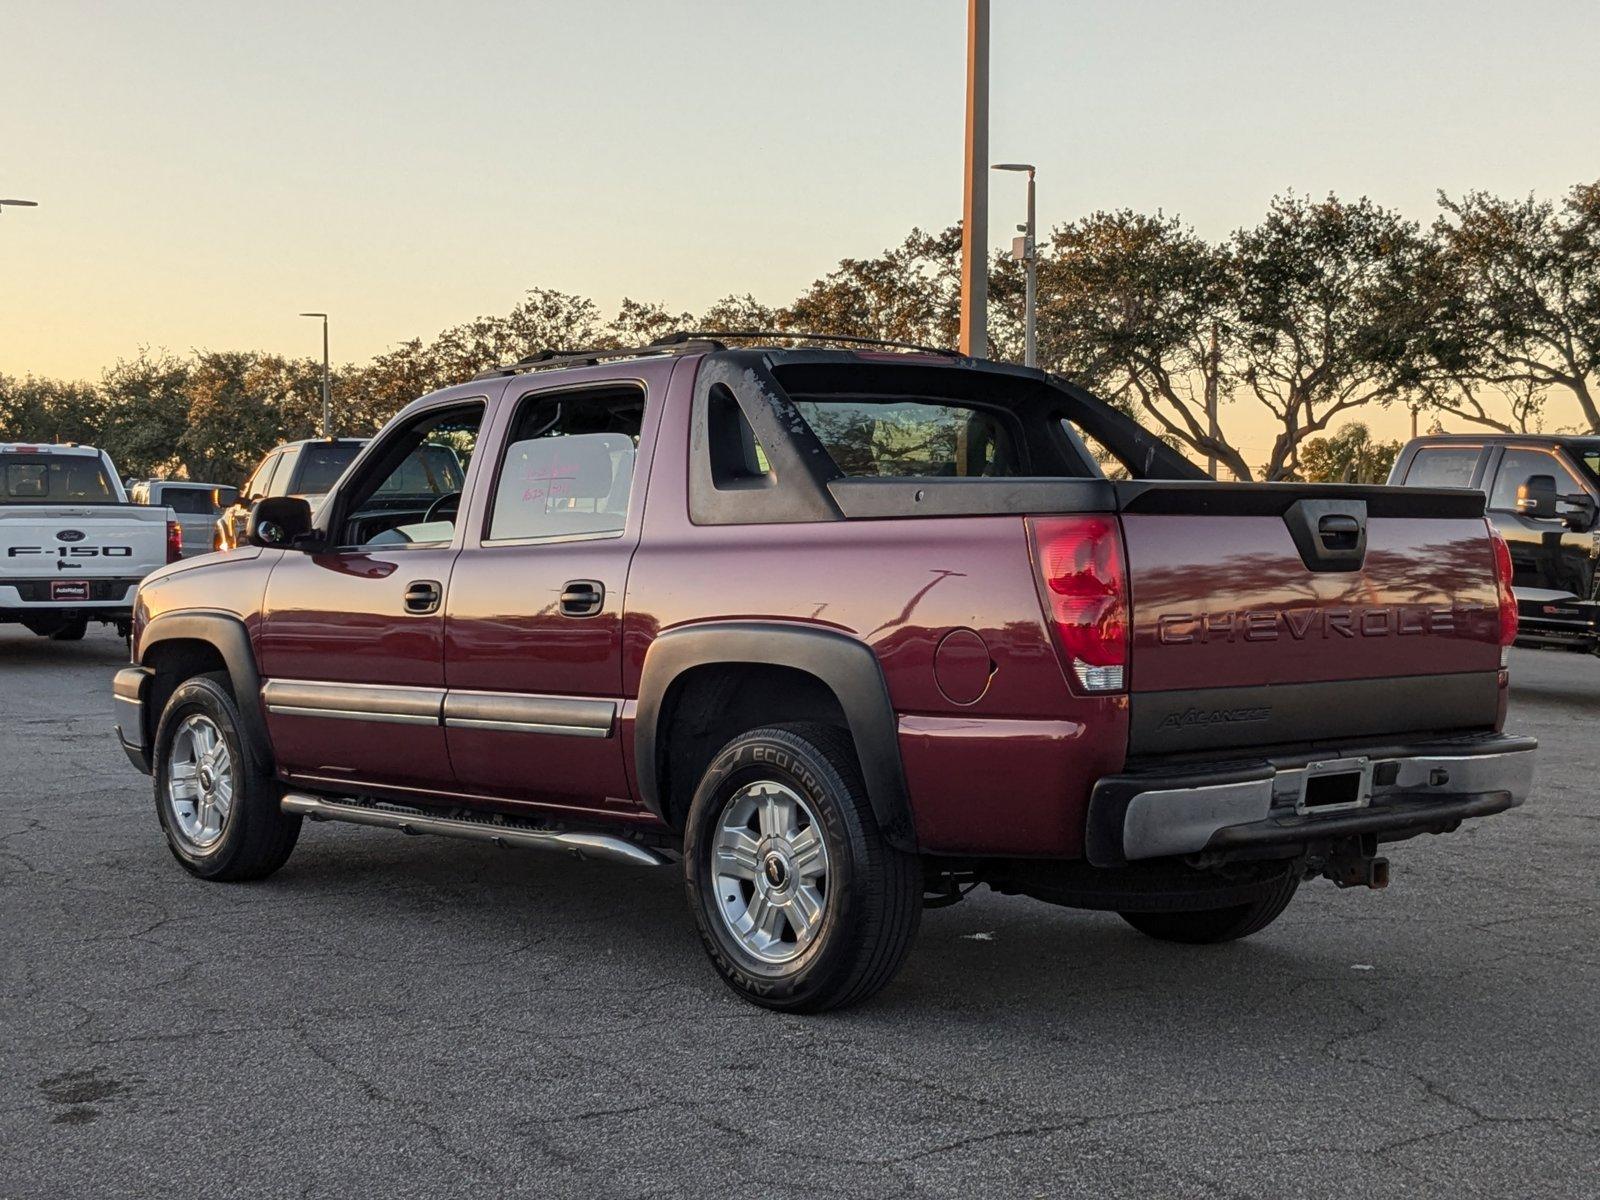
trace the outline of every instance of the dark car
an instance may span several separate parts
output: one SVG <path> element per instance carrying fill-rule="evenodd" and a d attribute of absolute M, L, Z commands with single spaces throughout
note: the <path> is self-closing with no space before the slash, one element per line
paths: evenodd
<path fill-rule="evenodd" d="M 131 761 L 154 776 L 155 811 L 182 867 L 208 880 L 260 879 L 287 861 L 306 817 L 530 847 L 654 868 L 681 862 L 688 900 L 713 964 L 742 996 L 769 1007 L 812 1012 L 869 996 L 896 973 L 926 905 L 951 903 L 977 884 L 1066 906 L 1116 911 L 1144 935 L 1186 943 L 1226 943 L 1272 923 L 1308 878 L 1378 888 L 1388 881 L 1381 846 L 1518 806 L 1531 788 L 1535 742 L 1501 732 L 1515 614 L 1508 557 L 1474 491 L 1216 482 L 1108 405 L 1054 375 L 936 352 L 733 347 L 704 335 L 633 350 L 538 356 L 413 402 L 364 449 L 316 511 L 293 497 L 260 501 L 240 551 L 158 571 L 138 591 L 132 664 L 115 677 L 120 738 Z M 458 495 L 416 489 L 418 466 L 446 453 L 465 468 Z M 1114 455 L 1128 479 L 1106 479 L 1085 439 Z"/>
<path fill-rule="evenodd" d="M 1519 641 L 1531 645 L 1562 646 L 1581 651 L 1600 651 L 1600 452 L 1600 436 L 1478 435 L 1442 435 L 1414 439 L 1402 449 L 1388 482 L 1407 486 L 1472 488 L 1486 494 L 1488 514 L 1510 547 L 1520 619 Z"/>

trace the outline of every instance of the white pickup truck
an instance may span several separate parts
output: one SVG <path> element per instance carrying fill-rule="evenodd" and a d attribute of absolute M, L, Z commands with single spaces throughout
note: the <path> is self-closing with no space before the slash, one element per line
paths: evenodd
<path fill-rule="evenodd" d="M 125 635 L 130 627 L 135 589 L 146 574 L 181 557 L 181 530 L 170 509 L 130 504 L 109 457 L 101 450 L 77 445 L 0 443 L 0 623 L 20 624 L 37 634 L 59 640 L 82 639 L 91 620 L 115 625 Z"/>

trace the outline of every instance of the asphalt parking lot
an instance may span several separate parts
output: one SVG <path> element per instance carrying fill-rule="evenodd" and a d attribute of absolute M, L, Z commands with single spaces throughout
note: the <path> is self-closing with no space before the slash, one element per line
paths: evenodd
<path fill-rule="evenodd" d="M 827 1018 L 782 1017 L 752 1009 L 723 988 L 702 956 L 675 871 L 648 872 L 342 826 L 308 826 L 289 866 L 262 885 L 208 886 L 179 870 L 159 837 L 146 780 L 129 769 L 110 732 L 110 679 L 124 644 L 102 632 L 77 645 L 0 629 L 0 1196 L 1164 1196 L 1600 1196 L 1600 802 L 1600 660 L 1550 652 L 1515 651 L 1511 727 L 1544 743 L 1536 796 L 1526 808 L 1451 835 L 1393 847 L 1394 884 L 1382 894 L 1311 885 L 1266 933 L 1232 947 L 1188 948 L 1148 942 L 1116 919 L 986 894 L 929 914 L 902 977 L 869 1005 Z"/>

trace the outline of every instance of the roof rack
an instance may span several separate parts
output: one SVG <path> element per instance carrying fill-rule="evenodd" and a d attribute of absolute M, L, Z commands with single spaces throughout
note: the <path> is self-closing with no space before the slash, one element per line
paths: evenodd
<path fill-rule="evenodd" d="M 962 359 L 960 352 L 949 348 L 849 335 L 773 330 L 744 330 L 740 331 L 679 331 L 665 335 L 644 346 L 577 350 L 544 349 L 515 362 L 487 369 L 474 376 L 475 380 L 507 377 L 538 370 L 594 365 L 612 360 L 726 350 L 728 340 L 783 340 L 839 343 L 910 351 Z"/>
<path fill-rule="evenodd" d="M 726 349 L 721 343 L 705 339 L 686 339 L 682 342 L 656 343 L 640 347 L 602 348 L 579 350 L 544 349 L 515 362 L 487 369 L 474 376 L 475 380 L 505 377 L 531 371 L 592 365 L 611 360 L 679 354 L 700 350 L 708 351 Z"/>
<path fill-rule="evenodd" d="M 831 342 L 904 350 L 956 358 L 965 357 L 958 351 L 950 348 L 852 335 L 776 330 L 741 330 L 737 331 L 683 331 L 665 335 L 651 343 L 652 347 L 676 346 L 686 343 L 712 342 L 719 345 L 727 340 L 752 340 L 781 339 L 798 341 Z"/>

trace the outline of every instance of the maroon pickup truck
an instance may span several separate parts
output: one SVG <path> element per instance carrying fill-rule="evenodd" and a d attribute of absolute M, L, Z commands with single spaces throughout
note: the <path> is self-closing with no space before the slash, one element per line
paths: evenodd
<path fill-rule="evenodd" d="M 1113 910 L 1150 937 L 1195 943 L 1235 940 L 1271 923 L 1307 878 L 1376 887 L 1388 881 L 1380 846 L 1515 807 L 1530 791 L 1536 743 L 1501 732 L 1516 615 L 1507 550 L 1485 521 L 1483 495 L 1465 490 L 1216 483 L 1113 408 L 1054 375 L 924 350 L 729 347 L 735 338 L 682 335 L 641 350 L 539 355 L 414 402 L 366 447 L 316 513 L 292 496 L 263 500 L 251 514 L 246 547 L 158 570 L 138 590 L 132 664 L 115 677 L 120 739 L 133 763 L 154 776 L 156 811 L 173 855 L 193 874 L 218 881 L 262 878 L 286 862 L 306 816 L 652 866 L 682 862 L 689 902 L 714 965 L 741 995 L 772 1008 L 813 1011 L 861 1000 L 894 976 L 926 906 L 953 902 L 977 884 L 1071 907 Z M 423 471 L 432 446 L 450 449 L 463 475 Z"/>

